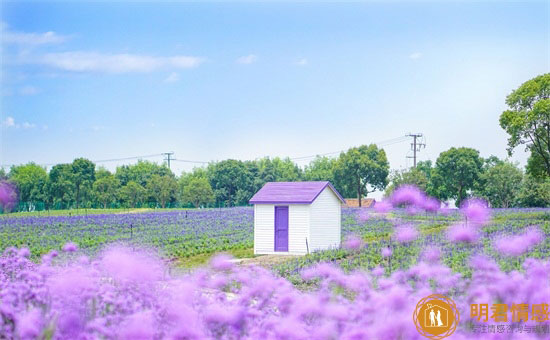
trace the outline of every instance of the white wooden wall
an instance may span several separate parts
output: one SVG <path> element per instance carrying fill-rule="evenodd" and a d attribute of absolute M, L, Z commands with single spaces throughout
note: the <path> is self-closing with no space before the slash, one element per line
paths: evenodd
<path fill-rule="evenodd" d="M 341 202 L 330 188 L 326 187 L 311 205 L 311 212 L 310 251 L 331 248 L 336 248 L 340 246 L 341 236 Z"/>
<path fill-rule="evenodd" d="M 254 254 L 304 254 L 307 252 L 306 243 L 306 237 L 309 243 L 310 205 L 306 204 L 289 204 L 289 252 L 274 252 L 274 209 L 275 205 L 271 204 L 254 204 Z"/>

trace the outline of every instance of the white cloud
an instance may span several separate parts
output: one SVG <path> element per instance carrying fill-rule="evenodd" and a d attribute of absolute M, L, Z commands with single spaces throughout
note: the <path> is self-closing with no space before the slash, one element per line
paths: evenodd
<path fill-rule="evenodd" d="M 27 122 L 25 122 L 21 124 L 16 123 L 14 118 L 10 116 L 8 116 L 2 123 L 1 125 L 7 128 L 18 128 L 29 129 L 34 128 L 37 126 L 35 124 Z"/>
<path fill-rule="evenodd" d="M 34 33 L 16 32 L 7 30 L 7 26 L 4 22 L 0 26 L 1 39 L 2 43 L 10 44 L 29 45 L 55 44 L 62 43 L 70 38 L 68 36 L 60 35 L 52 31 L 41 33 Z"/>
<path fill-rule="evenodd" d="M 13 117 L 8 116 L 2 123 L 3 126 L 9 127 L 13 127 L 15 126 L 15 122 Z"/>
<path fill-rule="evenodd" d="M 237 63 L 242 64 L 251 64 L 257 61 L 259 57 L 253 54 L 250 54 L 250 55 L 239 57 L 236 61 Z"/>
<path fill-rule="evenodd" d="M 190 56 L 157 57 L 153 56 L 126 54 L 105 54 L 93 52 L 74 51 L 72 52 L 49 53 L 35 60 L 27 60 L 27 62 L 43 64 L 66 71 L 81 72 L 125 73 L 134 72 L 149 72 L 160 69 L 167 68 L 193 68 L 198 66 L 203 62 L 202 58 Z"/>
<path fill-rule="evenodd" d="M 38 93 L 41 91 L 37 88 L 32 86 L 25 86 L 20 89 L 19 90 L 19 94 L 24 95 L 33 95 Z"/>
<path fill-rule="evenodd" d="M 422 53 L 418 52 L 415 52 L 411 54 L 410 53 L 409 58 L 415 60 L 413 59 L 418 59 L 422 57 Z"/>
<path fill-rule="evenodd" d="M 180 80 L 180 77 L 178 73 L 174 72 L 170 73 L 172 74 L 167 75 L 169 76 L 163 80 L 168 83 L 172 83 L 176 82 Z"/>
<path fill-rule="evenodd" d="M 295 64 L 299 66 L 304 66 L 308 64 L 308 60 L 306 58 L 302 58 L 298 60 Z"/>

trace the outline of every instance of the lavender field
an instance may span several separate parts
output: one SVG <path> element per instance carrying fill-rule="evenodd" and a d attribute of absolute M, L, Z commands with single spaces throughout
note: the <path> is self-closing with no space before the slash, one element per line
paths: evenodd
<path fill-rule="evenodd" d="M 432 293 L 445 294 L 456 302 L 462 317 L 453 339 L 471 339 L 475 329 L 484 326 L 483 321 L 470 318 L 470 303 L 523 303 L 541 306 L 550 301 L 550 262 L 550 209 L 487 209 L 482 201 L 471 200 L 461 210 L 431 209 L 417 191 L 409 188 L 395 194 L 392 201 L 385 202 L 372 209 L 345 208 L 342 215 L 343 243 L 341 248 L 315 253 L 266 268 L 235 265 L 227 255 L 215 255 L 208 264 L 186 274 L 173 274 L 165 258 L 182 258 L 234 249 L 247 249 L 253 246 L 253 209 L 243 208 L 51 217 L 5 217 L 0 220 L 0 239 L 3 254 L 0 258 L 0 332 L 7 338 L 30 339 L 36 338 L 59 339 L 79 338 L 134 339 L 422 339 L 411 320 L 411 313 L 419 299 Z M 550 334 L 543 331 L 550 326 L 546 315 L 520 322 L 509 319 L 499 323 L 501 332 L 488 333 L 481 337 L 496 339 L 545 339 Z M 519 327 L 541 327 L 542 332 L 520 333 Z M 390 325 L 376 320 L 395 320 Z"/>

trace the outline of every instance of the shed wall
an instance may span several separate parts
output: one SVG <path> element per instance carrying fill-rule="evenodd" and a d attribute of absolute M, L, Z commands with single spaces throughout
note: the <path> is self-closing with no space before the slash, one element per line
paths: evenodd
<path fill-rule="evenodd" d="M 310 251 L 324 249 L 340 247 L 341 237 L 341 202 L 330 188 L 326 187 L 311 205 L 310 211 L 311 217 L 311 233 Z"/>
<path fill-rule="evenodd" d="M 254 254 L 304 254 L 307 252 L 306 243 L 306 237 L 309 241 L 310 205 L 306 204 L 288 204 L 289 208 L 289 252 L 274 252 L 275 204 L 254 204 Z"/>

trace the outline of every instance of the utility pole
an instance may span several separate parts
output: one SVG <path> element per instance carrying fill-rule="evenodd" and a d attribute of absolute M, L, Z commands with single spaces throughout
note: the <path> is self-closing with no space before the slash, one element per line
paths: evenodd
<path fill-rule="evenodd" d="M 172 158 L 170 157 L 175 153 L 173 152 L 165 152 L 167 153 L 162 153 L 166 158 L 164 159 L 167 163 L 169 170 L 170 168 L 170 162 Z"/>
<path fill-rule="evenodd" d="M 407 156 L 407 158 L 413 158 L 413 163 L 415 168 L 416 168 L 417 158 L 417 152 L 419 152 L 421 148 L 425 148 L 426 144 L 421 142 L 417 144 L 417 138 L 423 137 L 423 133 L 418 133 L 412 134 L 414 133 L 410 133 L 406 136 L 413 137 L 413 143 L 411 143 L 411 148 L 413 152 L 413 156 Z"/>

